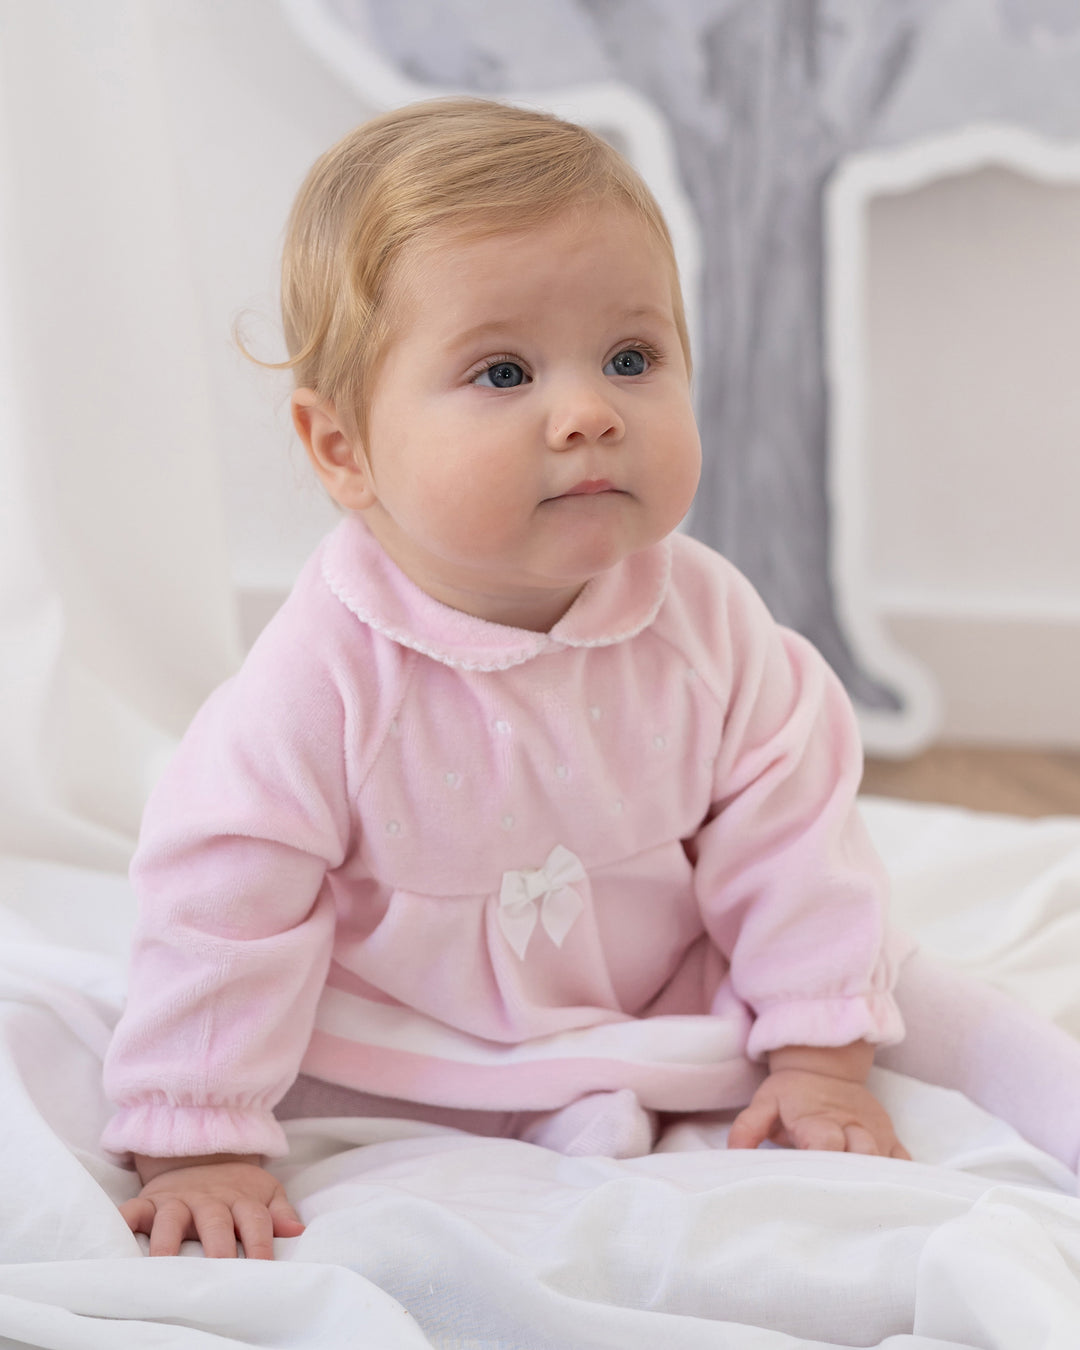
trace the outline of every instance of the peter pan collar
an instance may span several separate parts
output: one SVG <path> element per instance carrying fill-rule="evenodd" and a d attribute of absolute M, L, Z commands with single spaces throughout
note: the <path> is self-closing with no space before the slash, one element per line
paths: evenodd
<path fill-rule="evenodd" d="M 548 633 L 538 633 L 484 620 L 442 604 L 415 585 L 378 545 L 359 517 L 347 517 L 332 532 L 322 546 L 321 573 L 329 589 L 355 616 L 389 639 L 452 667 L 480 671 L 503 670 L 562 647 L 591 647 L 612 645 L 638 634 L 653 622 L 665 598 L 671 567 L 671 544 L 666 540 L 635 554 L 589 581 L 566 613 Z"/>

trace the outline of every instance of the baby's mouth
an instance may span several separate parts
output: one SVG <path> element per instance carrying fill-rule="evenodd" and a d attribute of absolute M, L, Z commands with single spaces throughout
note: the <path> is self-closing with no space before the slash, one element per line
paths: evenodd
<path fill-rule="evenodd" d="M 590 496 L 619 491 L 609 480 L 592 478 L 583 480 L 573 487 L 549 500 L 556 500 L 563 498 L 581 496 Z"/>

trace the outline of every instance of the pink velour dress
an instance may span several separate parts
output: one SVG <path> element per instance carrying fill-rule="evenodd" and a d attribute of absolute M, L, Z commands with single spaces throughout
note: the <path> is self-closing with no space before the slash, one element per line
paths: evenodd
<path fill-rule="evenodd" d="M 593 579 L 549 634 L 493 624 L 441 605 L 404 577 L 356 518 L 347 518 L 322 543 L 239 672 L 207 700 L 150 800 L 132 873 L 140 905 L 127 1006 L 106 1061 L 106 1089 L 118 1108 L 104 1136 L 110 1151 L 172 1156 L 224 1152 L 283 1154 L 286 1140 L 272 1110 L 300 1072 L 365 1092 L 450 1108 L 553 1110 L 589 1092 L 630 1087 L 647 1109 L 693 1111 L 744 1105 L 762 1073 L 755 1061 L 782 1044 L 896 1043 L 903 1031 L 891 990 L 910 945 L 886 926 L 886 879 L 854 807 L 862 761 L 851 707 L 838 681 L 808 642 L 775 624 L 748 582 L 718 554 L 678 534 Z"/>

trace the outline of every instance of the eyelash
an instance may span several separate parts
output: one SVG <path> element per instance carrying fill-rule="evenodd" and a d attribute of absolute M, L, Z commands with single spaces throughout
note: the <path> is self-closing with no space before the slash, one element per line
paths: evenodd
<path fill-rule="evenodd" d="M 630 348 L 642 351 L 650 360 L 659 364 L 663 359 L 662 353 L 646 341 L 631 341 L 620 346 L 620 351 Z"/>
<path fill-rule="evenodd" d="M 614 354 L 613 358 L 625 351 L 630 350 L 638 351 L 646 357 L 650 368 L 661 365 L 664 359 L 662 354 L 649 343 L 642 341 L 631 341 L 622 344 Z"/>
<path fill-rule="evenodd" d="M 527 373 L 524 363 L 518 358 L 506 353 L 486 358 L 480 364 L 469 371 L 466 377 L 466 381 L 471 383 L 488 371 L 500 365 L 511 364 L 519 366 Z"/>
<path fill-rule="evenodd" d="M 512 364 L 520 366 L 531 383 L 531 378 L 525 365 L 519 358 L 507 353 L 503 353 L 486 358 L 479 365 L 468 372 L 465 382 L 473 383 L 483 374 L 499 365 Z M 662 354 L 649 343 L 642 341 L 629 341 L 620 345 L 612 358 L 627 350 L 635 350 L 640 352 L 646 357 L 650 368 L 661 365 L 664 359 Z"/>

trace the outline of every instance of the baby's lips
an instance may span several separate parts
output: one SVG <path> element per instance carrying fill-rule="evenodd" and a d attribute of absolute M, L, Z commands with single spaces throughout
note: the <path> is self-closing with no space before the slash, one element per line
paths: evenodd
<path fill-rule="evenodd" d="M 608 479 L 590 478 L 581 481 L 572 487 L 559 494 L 555 497 L 569 497 L 576 496 L 597 495 L 602 493 L 620 491 Z"/>

